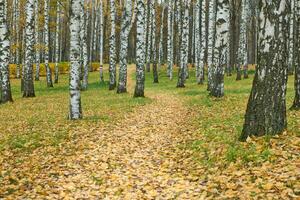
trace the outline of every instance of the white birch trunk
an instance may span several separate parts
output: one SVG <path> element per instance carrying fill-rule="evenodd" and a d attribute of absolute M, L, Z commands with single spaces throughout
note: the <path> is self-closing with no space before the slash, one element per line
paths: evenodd
<path fill-rule="evenodd" d="M 123 9 L 122 18 L 121 30 L 120 37 L 121 46 L 120 51 L 120 61 L 119 76 L 119 80 L 118 84 L 117 93 L 123 93 L 127 92 L 127 65 L 128 45 L 128 41 L 130 30 L 131 21 L 132 13 L 132 0 L 125 0 L 125 5 Z"/>
<path fill-rule="evenodd" d="M 1 51 L 0 58 L 0 78 L 1 82 L 0 87 L 0 94 L 1 96 L 0 103 L 13 102 L 12 98 L 10 82 L 9 64 L 10 54 L 10 48 L 9 33 L 7 27 L 7 22 L 5 14 L 7 12 L 6 8 L 5 3 L 6 0 L 0 0 L 0 53 Z"/>
<path fill-rule="evenodd" d="M 103 36 L 104 30 L 104 19 L 103 8 L 103 4 L 102 0 L 100 0 L 99 11 L 99 26 L 100 24 L 99 31 L 99 53 L 100 67 L 99 72 L 100 78 L 100 82 L 102 82 L 104 81 L 103 70 L 103 46 L 104 34 Z"/>
<path fill-rule="evenodd" d="M 53 82 L 58 83 L 59 71 L 59 43 L 60 27 L 60 5 L 59 1 L 57 1 L 57 5 L 56 20 L 56 25 L 55 42 L 55 81 Z"/>
<path fill-rule="evenodd" d="M 216 1 L 218 0 L 210 0 L 209 3 L 209 21 L 208 40 L 208 56 L 207 60 L 208 64 L 208 90 L 209 92 L 212 87 L 212 75 L 214 68 L 213 64 L 214 56 L 213 51 L 215 43 L 215 38 L 216 20 Z"/>
<path fill-rule="evenodd" d="M 110 0 L 110 7 L 111 25 L 111 30 L 109 42 L 110 43 L 109 56 L 110 63 L 109 64 L 109 73 L 110 77 L 109 86 L 109 90 L 114 90 L 116 86 L 116 42 L 115 27 L 116 13 L 115 2 L 114 0 Z"/>
<path fill-rule="evenodd" d="M 80 16 L 83 11 L 83 6 L 81 2 L 81 0 L 71 0 L 71 4 L 70 21 L 70 64 L 71 68 L 70 73 L 70 102 L 69 119 L 74 120 L 81 119 L 82 117 L 81 99 L 80 88 L 80 32 Z"/>
<path fill-rule="evenodd" d="M 47 87 L 53 87 L 52 78 L 52 72 L 49 65 L 49 48 L 50 50 L 49 41 L 49 1 L 51 0 L 44 0 L 44 16 L 45 20 L 44 25 L 44 29 L 45 47 L 45 51 L 44 56 L 46 72 Z"/>
<path fill-rule="evenodd" d="M 144 37 L 145 31 L 145 7 L 144 0 L 137 0 L 137 24 L 136 53 L 136 85 L 134 95 L 134 97 L 144 97 L 144 93 L 145 73 L 145 65 L 144 61 L 145 51 L 145 35 Z"/>

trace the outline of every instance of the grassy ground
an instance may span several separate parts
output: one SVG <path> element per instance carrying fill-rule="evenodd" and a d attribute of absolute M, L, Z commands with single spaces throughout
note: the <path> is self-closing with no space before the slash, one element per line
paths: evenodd
<path fill-rule="evenodd" d="M 248 80 L 235 81 L 235 77 L 225 77 L 225 97 L 221 99 L 216 99 L 209 97 L 205 85 L 195 85 L 195 76 L 193 69 L 184 89 L 176 89 L 177 77 L 177 71 L 174 72 L 174 79 L 170 81 L 163 70 L 160 70 L 160 84 L 152 84 L 152 73 L 146 75 L 146 96 L 153 96 L 152 94 L 174 95 L 182 100 L 191 113 L 188 120 L 192 127 L 183 127 L 182 131 L 189 134 L 186 140 L 177 147 L 183 155 L 177 155 L 189 160 L 184 166 L 196 177 L 198 177 L 202 188 L 206 193 L 201 197 L 216 197 L 222 195 L 231 198 L 248 192 L 251 197 L 263 198 L 284 197 L 294 198 L 300 193 L 295 166 L 299 159 L 300 113 L 296 111 L 288 111 L 288 130 L 282 135 L 273 137 L 267 136 L 256 139 L 252 138 L 245 143 L 241 143 L 237 140 L 242 129 L 244 115 L 249 94 L 251 89 L 253 72 Z M 40 82 L 35 82 L 36 98 L 28 99 L 21 98 L 20 80 L 12 80 L 12 86 L 14 103 L 1 105 L 0 114 L 0 183 L 5 176 L 4 163 L 11 159 L 9 165 L 17 165 L 33 152 L 48 152 L 42 150 L 47 148 L 60 149 L 73 138 L 74 133 L 79 133 L 85 135 L 91 134 L 96 130 L 117 123 L 138 107 L 153 103 L 153 98 L 132 98 L 134 81 L 130 81 L 129 93 L 117 95 L 115 91 L 108 91 L 108 83 L 98 83 L 98 72 L 90 73 L 89 90 L 82 93 L 83 120 L 74 122 L 67 120 L 68 110 L 68 75 L 60 76 L 60 83 L 51 88 L 47 88 L 44 77 Z M 294 94 L 293 87 L 293 78 L 291 77 L 288 85 L 287 102 L 287 107 L 291 106 Z M 174 117 L 181 118 L 174 110 Z M 109 74 L 105 73 L 106 81 Z M 134 80 L 134 73 L 130 78 Z M 233 186 L 230 182 L 236 183 Z M 130 70 L 134 70 L 132 65 Z"/>

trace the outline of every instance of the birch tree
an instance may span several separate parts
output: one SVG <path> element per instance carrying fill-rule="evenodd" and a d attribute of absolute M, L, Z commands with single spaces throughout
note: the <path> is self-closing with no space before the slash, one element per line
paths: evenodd
<path fill-rule="evenodd" d="M 120 53 L 120 61 L 119 76 L 119 80 L 118 84 L 117 93 L 123 93 L 127 92 L 127 65 L 128 45 L 128 37 L 129 37 L 132 13 L 132 0 L 125 0 L 125 5 L 123 9 L 122 18 L 121 30 L 120 37 L 121 46 Z"/>
<path fill-rule="evenodd" d="M 225 68 L 227 65 L 227 58 L 228 44 L 229 22 L 229 5 L 227 0 L 217 0 L 217 4 L 216 25 L 216 33 L 215 46 L 213 50 L 214 57 L 213 60 L 213 65 L 214 69 L 212 73 L 212 86 L 210 91 L 210 95 L 216 97 L 220 97 L 224 96 L 224 78 Z"/>
<path fill-rule="evenodd" d="M 155 13 L 156 2 L 158 1 L 154 0 L 153 4 L 153 11 L 152 28 L 153 33 L 152 36 L 152 56 L 153 72 L 153 83 L 157 83 L 159 82 L 158 77 L 157 60 L 157 53 L 156 36 L 156 11 Z"/>
<path fill-rule="evenodd" d="M 82 117 L 81 99 L 80 88 L 80 26 L 80 16 L 83 11 L 83 6 L 81 2 L 81 0 L 71 0 L 70 11 L 70 67 L 71 65 L 70 74 L 70 102 L 69 119 L 74 120 L 81 119 Z"/>
<path fill-rule="evenodd" d="M 89 59 L 90 67 L 89 71 L 93 71 L 92 65 L 93 59 L 93 55 L 94 41 L 94 37 L 96 37 L 95 33 L 94 35 L 95 25 L 95 11 L 94 13 L 95 9 L 95 0 L 92 0 L 91 3 L 91 18 L 90 25 L 91 29 L 90 36 L 90 55 L 89 53 L 90 58 Z"/>
<path fill-rule="evenodd" d="M 88 14 L 85 10 L 84 5 L 85 0 L 81 0 L 81 4 L 83 5 L 83 11 L 81 14 L 81 27 L 80 34 L 82 53 L 81 52 L 82 61 L 82 65 L 83 63 L 81 70 L 80 69 L 82 78 L 81 90 L 85 91 L 88 87 L 88 83 L 89 67 L 88 47 L 87 35 L 88 27 Z M 82 70 L 83 67 L 83 72 Z"/>
<path fill-rule="evenodd" d="M 173 78 L 173 66 L 174 62 L 173 51 L 173 29 L 174 31 L 173 22 L 174 18 L 173 11 L 174 2 L 172 0 L 168 0 L 168 25 L 167 23 L 168 28 L 168 32 L 167 47 L 167 64 L 168 62 L 167 75 L 169 76 L 170 80 Z"/>
<path fill-rule="evenodd" d="M 163 41 L 163 34 L 164 34 L 163 30 L 164 26 L 164 22 L 165 8 L 166 8 L 165 3 L 162 3 L 162 9 L 161 20 L 160 33 L 159 48 L 158 63 L 159 69 L 163 64 L 164 60 L 164 56 Z"/>
<path fill-rule="evenodd" d="M 152 45 L 152 40 L 154 33 L 153 28 L 153 21 L 155 16 L 154 13 L 154 0 L 149 0 L 149 8 L 148 6 L 149 12 L 148 24 L 147 45 L 146 63 L 146 71 L 149 72 L 150 72 L 150 68 L 151 56 L 153 46 Z M 146 11 L 147 13 L 147 10 Z"/>
<path fill-rule="evenodd" d="M 39 22 L 39 0 L 35 0 L 35 60 L 36 68 L 35 77 L 35 81 L 39 81 L 40 71 L 40 39 Z"/>
<path fill-rule="evenodd" d="M 209 3 L 209 18 L 208 43 L 208 56 L 207 60 L 208 64 L 208 91 L 210 91 L 212 87 L 213 79 L 212 81 L 213 77 L 212 75 L 214 67 L 213 64 L 214 60 L 214 56 L 213 51 L 215 43 L 215 38 L 216 20 L 216 1 L 218 0 L 210 0 Z"/>
<path fill-rule="evenodd" d="M 145 30 L 145 24 L 144 26 L 145 20 L 144 21 L 145 13 L 145 7 L 144 0 L 137 0 L 137 25 L 136 52 L 136 86 L 135 88 L 134 97 L 144 97 L 144 93 L 145 73 L 145 68 L 144 64 L 145 64 L 143 59 L 145 52 L 144 53 L 145 47 L 145 42 L 144 38 Z"/>
<path fill-rule="evenodd" d="M 295 42 L 294 46 L 295 50 L 294 55 L 295 55 L 294 59 L 295 71 L 295 79 L 294 83 L 295 91 L 295 95 L 292 107 L 292 109 L 300 110 L 300 1 L 298 0 L 296 0 L 294 5 L 295 7 L 294 14 L 295 12 L 295 19 L 294 23 L 295 25 L 294 34 Z"/>
<path fill-rule="evenodd" d="M 60 27 L 60 3 L 61 2 L 57 1 L 57 5 L 55 6 L 57 6 L 56 17 L 56 24 L 55 41 L 55 81 L 53 82 L 58 83 L 59 73 L 59 43 Z"/>
<path fill-rule="evenodd" d="M 291 8 L 290 15 L 289 38 L 289 42 L 288 47 L 289 45 L 288 64 L 288 72 L 291 76 L 294 72 L 294 62 L 295 50 L 294 45 L 295 47 L 294 40 L 297 39 L 293 36 L 295 36 L 294 32 L 295 24 L 295 13 L 294 11 L 296 7 L 294 2 L 298 0 L 290 0 L 291 4 L 290 10 Z"/>
<path fill-rule="evenodd" d="M 15 10 L 16 14 L 15 19 L 16 17 L 15 22 L 16 39 L 16 78 L 19 79 L 20 79 L 21 75 L 20 77 L 20 43 L 19 38 L 20 40 L 20 36 L 19 32 L 20 32 L 19 28 L 20 12 L 20 0 L 16 0 L 15 3 Z"/>
<path fill-rule="evenodd" d="M 26 3 L 26 16 L 25 37 L 25 43 L 26 41 L 25 50 L 25 62 L 23 78 L 23 97 L 35 97 L 34 85 L 33 76 L 33 72 L 34 52 L 34 44 L 35 40 L 34 35 L 34 0 L 27 0 Z"/>
<path fill-rule="evenodd" d="M 258 64 L 246 112 L 244 126 L 240 140 L 245 141 L 250 136 L 261 136 L 267 134 L 276 134 L 281 133 L 287 128 L 286 107 L 287 72 L 288 68 L 286 64 L 287 54 L 287 49 L 285 46 L 285 40 L 288 36 L 285 31 L 288 27 L 288 2 L 284 0 L 268 1 L 270 0 L 261 0 L 259 3 L 259 25 L 258 48 Z"/>
<path fill-rule="evenodd" d="M 178 74 L 178 78 L 177 87 L 185 87 L 184 82 L 185 84 L 187 66 L 188 62 L 188 48 L 189 30 L 189 0 L 184 0 L 184 14 L 182 20 L 182 32 L 180 50 L 180 66 Z"/>
<path fill-rule="evenodd" d="M 247 12 L 249 12 L 248 0 L 242 0 L 242 6 L 240 28 L 239 40 L 238 55 L 237 75 L 236 81 L 237 80 L 241 80 L 241 69 L 244 69 L 244 78 L 247 78 L 248 76 L 248 72 L 247 74 L 248 68 L 247 48 L 247 26 L 248 20 L 247 16 L 248 16 Z"/>
<path fill-rule="evenodd" d="M 6 9 L 5 2 L 7 0 L 0 0 L 0 53 L 1 51 L 0 58 L 0 78 L 1 82 L 0 89 L 0 94 L 1 96 L 0 103 L 13 102 L 12 98 L 9 73 L 9 67 L 10 51 L 10 47 L 9 34 L 7 26 L 7 21 L 5 16 L 7 12 L 7 7 Z"/>
<path fill-rule="evenodd" d="M 44 33 L 45 47 L 44 58 L 45 62 L 46 74 L 47 87 L 53 87 L 52 78 L 52 72 L 49 65 L 49 48 L 50 50 L 49 41 L 49 0 L 44 0 L 44 16 L 45 20 L 44 25 Z"/>
<path fill-rule="evenodd" d="M 103 4 L 102 0 L 100 0 L 99 9 L 99 23 L 100 27 L 99 28 L 99 55 L 100 65 L 99 72 L 100 78 L 100 82 L 102 82 L 104 81 L 103 70 L 103 50 L 104 30 L 104 19 L 103 8 Z"/>
<path fill-rule="evenodd" d="M 110 46 L 109 53 L 109 74 L 110 78 L 109 85 L 109 90 L 114 90 L 116 86 L 116 40 L 115 29 L 116 11 L 115 4 L 115 0 L 110 0 L 110 7 L 111 25 L 111 30 L 109 42 Z"/>

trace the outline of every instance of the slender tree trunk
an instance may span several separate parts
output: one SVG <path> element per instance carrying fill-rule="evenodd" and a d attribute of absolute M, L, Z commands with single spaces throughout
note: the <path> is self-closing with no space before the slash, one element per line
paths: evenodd
<path fill-rule="evenodd" d="M 109 84 L 109 90 L 114 90 L 116 86 L 116 42 L 115 27 L 115 23 L 116 13 L 115 2 L 114 0 L 110 0 L 110 4 L 111 26 L 111 32 L 109 42 L 110 42 L 109 57 L 110 61 L 109 68 L 110 79 Z"/>
<path fill-rule="evenodd" d="M 208 63 L 208 86 L 207 90 L 210 91 L 212 87 L 213 83 L 213 76 L 212 74 L 214 70 L 214 66 L 213 65 L 214 61 L 214 57 L 213 50 L 215 45 L 216 19 L 216 0 L 212 0 L 210 1 L 209 2 L 209 19 L 208 38 L 208 59 L 207 57 Z"/>
<path fill-rule="evenodd" d="M 296 0 L 290 0 L 291 4 L 290 22 L 289 31 L 289 46 L 288 69 L 288 74 L 293 76 L 295 68 L 294 65 L 295 50 L 294 45 L 295 47 L 295 41 L 293 41 L 297 38 L 294 38 L 295 18 L 294 12 L 295 6 L 295 1 L 298 1 Z"/>
<path fill-rule="evenodd" d="M 1 96 L 0 103 L 12 102 L 13 101 L 11 92 L 10 79 L 9 74 L 10 76 L 9 69 L 10 49 L 9 33 L 7 27 L 7 22 L 6 17 L 7 9 L 5 5 L 5 0 L 0 0 L 0 53 L 1 51 L 0 58 L 0 78 L 1 82 L 0 89 L 0 94 Z"/>
<path fill-rule="evenodd" d="M 164 62 L 163 58 L 164 58 L 163 42 L 163 37 L 164 23 L 165 7 L 165 3 L 163 3 L 162 6 L 161 22 L 160 31 L 159 49 L 159 53 L 158 60 L 159 58 L 158 65 L 160 69 L 161 67 L 162 66 Z"/>
<path fill-rule="evenodd" d="M 147 44 L 146 65 L 146 72 L 150 72 L 150 65 L 151 59 L 152 47 L 153 29 L 153 21 L 155 16 L 154 15 L 154 0 L 149 0 L 149 8 L 148 6 L 149 12 L 148 27 Z"/>
<path fill-rule="evenodd" d="M 224 0 L 217 0 L 217 4 L 216 27 L 216 35 L 215 48 L 213 49 L 214 57 L 213 63 L 214 69 L 212 73 L 212 87 L 210 91 L 210 95 L 216 97 L 220 97 L 224 96 L 224 78 L 225 68 L 227 65 L 227 57 L 226 59 L 228 48 L 228 44 L 229 22 L 229 6 L 228 1 Z"/>
<path fill-rule="evenodd" d="M 49 52 L 50 48 L 49 43 L 49 0 L 44 0 L 44 18 L 45 16 L 44 28 L 45 46 L 45 52 L 44 56 L 45 62 L 46 73 L 47 87 L 53 87 L 52 78 L 52 73 L 51 69 L 49 65 Z"/>
<path fill-rule="evenodd" d="M 295 23 L 294 35 L 295 41 L 294 46 L 295 50 L 294 55 L 295 55 L 294 59 L 295 71 L 295 80 L 294 84 L 295 90 L 295 96 L 294 101 L 291 109 L 300 110 L 300 1 L 298 0 L 296 1 L 295 2 L 295 18 L 294 25 Z"/>
<path fill-rule="evenodd" d="M 104 35 L 104 25 L 103 21 L 104 19 L 103 8 L 103 4 L 102 0 L 100 0 L 99 11 L 99 25 L 100 23 L 99 32 L 99 55 L 100 65 L 99 72 L 100 78 L 100 82 L 104 82 L 103 67 L 103 49 L 104 43 L 103 45 Z"/>
<path fill-rule="evenodd" d="M 173 66 L 174 62 L 173 47 L 173 29 L 174 31 L 173 23 L 174 19 L 173 10 L 174 5 L 172 4 L 175 3 L 171 0 L 169 0 L 168 5 L 168 31 L 167 48 L 167 55 L 168 69 L 167 74 L 169 77 L 171 81 L 173 77 Z"/>
<path fill-rule="evenodd" d="M 21 78 L 20 73 L 20 45 L 19 41 L 20 39 L 19 30 L 20 32 L 19 28 L 20 12 L 20 0 L 16 0 L 16 25 L 15 29 L 16 33 L 16 42 L 17 46 L 16 53 L 16 78 L 19 79 Z"/>
<path fill-rule="evenodd" d="M 154 0 L 153 11 L 152 28 L 153 33 L 152 36 L 152 56 L 153 72 L 153 81 L 154 83 L 158 83 L 159 82 L 158 78 L 157 61 L 157 53 L 156 36 L 156 14 L 155 10 L 156 4 L 156 0 Z"/>
<path fill-rule="evenodd" d="M 200 8 L 201 14 L 201 22 L 199 26 L 200 26 L 200 34 L 201 46 L 198 46 L 199 50 L 198 49 L 199 58 L 198 63 L 199 67 L 198 72 L 198 84 L 203 84 L 205 78 L 204 71 L 204 67 L 206 63 L 205 59 L 206 45 L 206 40 L 207 36 L 206 31 L 207 24 L 206 17 L 207 13 L 206 0 L 201 0 L 201 10 Z M 199 17 L 200 19 L 200 16 Z"/>
<path fill-rule="evenodd" d="M 177 87 L 180 88 L 185 87 L 184 82 L 185 84 L 187 66 L 188 62 L 188 46 L 189 28 L 189 13 L 188 0 L 185 0 L 184 3 L 184 14 L 182 20 L 182 32 L 180 50 L 181 48 L 180 55 L 180 66 L 178 74 L 178 78 Z"/>
<path fill-rule="evenodd" d="M 35 81 L 39 81 L 40 71 L 40 42 L 39 23 L 39 0 L 35 0 L 35 41 L 36 47 L 35 58 L 36 68 L 35 77 Z"/>
<path fill-rule="evenodd" d="M 34 40 L 35 42 L 34 33 L 34 0 L 27 0 L 26 3 L 26 16 L 25 37 L 25 43 L 26 41 L 25 50 L 25 60 L 24 71 L 23 78 L 22 76 L 24 86 L 23 93 L 23 97 L 35 97 L 34 84 L 33 72 L 34 52 Z"/>
<path fill-rule="evenodd" d="M 60 4 L 58 0 L 57 2 L 57 6 L 56 21 L 56 25 L 55 42 L 55 83 L 58 83 L 59 73 L 59 43 L 60 27 Z"/>
<path fill-rule="evenodd" d="M 70 63 L 71 67 L 70 74 L 70 104 L 69 119 L 74 120 L 81 119 L 82 117 L 81 99 L 80 88 L 80 32 L 80 16 L 83 11 L 84 13 L 83 6 L 80 0 L 71 0 L 70 17 Z"/>
<path fill-rule="evenodd" d="M 87 39 L 88 31 L 88 19 L 89 21 L 88 15 L 89 17 L 87 10 L 86 12 L 83 6 L 83 11 L 83 12 L 81 15 L 81 25 L 80 36 L 82 44 L 82 64 L 83 64 L 81 68 L 80 69 L 81 73 L 80 73 L 82 77 L 82 81 L 81 90 L 84 91 L 88 89 L 88 84 L 89 66 L 88 45 L 88 37 Z M 83 0 L 80 2 L 84 5 L 85 0 Z"/>
<path fill-rule="evenodd" d="M 286 107 L 287 72 L 288 69 L 286 60 L 288 56 L 287 49 L 284 44 L 288 37 L 285 30 L 288 30 L 288 5 L 286 0 L 279 0 L 273 1 L 265 0 L 261 0 L 259 4 L 259 13 L 258 64 L 254 80 L 252 89 L 248 103 L 243 130 L 240 140 L 245 141 L 250 135 L 259 136 L 267 134 L 276 134 L 281 133 L 287 128 Z"/>
<path fill-rule="evenodd" d="M 145 35 L 144 37 L 145 31 L 145 24 L 144 26 L 145 20 L 144 21 L 145 13 L 145 7 L 144 0 L 137 0 L 137 35 L 136 54 L 136 85 L 134 95 L 134 97 L 144 97 L 144 93 L 145 73 L 145 69 L 143 57 L 145 53 L 144 51 L 145 49 Z"/>
<path fill-rule="evenodd" d="M 128 45 L 128 39 L 130 31 L 130 27 L 132 14 L 132 1 L 130 0 L 125 0 L 125 5 L 123 9 L 121 30 L 120 43 L 121 41 L 120 58 L 119 78 L 117 93 L 123 93 L 127 92 L 127 65 Z"/>
<path fill-rule="evenodd" d="M 95 11 L 95 0 L 92 0 L 91 3 L 91 18 L 90 25 L 91 29 L 90 34 L 90 52 L 89 57 L 90 55 L 89 62 L 90 66 L 89 71 L 91 72 L 93 71 L 92 62 L 93 64 L 93 60 L 94 56 L 93 58 L 94 53 L 93 55 L 94 43 L 94 37 L 96 37 L 96 35 L 94 35 L 95 24 L 94 9 Z"/>
<path fill-rule="evenodd" d="M 238 57 L 237 73 L 237 77 L 236 80 L 241 80 L 241 69 L 244 69 L 244 78 L 248 78 L 248 72 L 247 74 L 248 68 L 247 48 L 247 26 L 248 20 L 247 16 L 250 16 L 246 13 L 249 12 L 248 0 L 242 0 L 242 7 L 241 16 L 239 40 Z"/>

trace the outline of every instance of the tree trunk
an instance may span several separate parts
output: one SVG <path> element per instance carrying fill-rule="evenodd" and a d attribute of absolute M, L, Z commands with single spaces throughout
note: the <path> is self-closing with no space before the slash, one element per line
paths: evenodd
<path fill-rule="evenodd" d="M 294 84 L 295 90 L 295 96 L 294 101 L 291 109 L 300 110 L 300 1 L 298 0 L 299 1 L 295 1 L 295 22 L 294 20 L 295 25 L 294 34 L 295 41 L 294 45 L 295 51 L 294 64 L 295 62 L 295 80 Z"/>
<path fill-rule="evenodd" d="M 53 87 L 52 78 L 52 72 L 49 65 L 49 52 L 50 48 L 49 41 L 49 0 L 44 0 L 44 18 L 45 16 L 44 28 L 45 46 L 45 54 L 44 54 L 46 73 L 47 87 Z"/>
<path fill-rule="evenodd" d="M 26 16 L 25 37 L 25 43 L 26 41 L 25 50 L 25 62 L 24 71 L 23 78 L 22 76 L 24 86 L 23 93 L 23 97 L 35 97 L 34 85 L 33 76 L 33 72 L 34 52 L 34 39 L 35 41 L 34 34 L 34 0 L 27 0 L 26 3 Z"/>
<path fill-rule="evenodd" d="M 212 0 L 210 1 L 209 2 L 209 16 L 208 41 L 208 50 L 207 54 L 208 70 L 208 86 L 207 90 L 210 91 L 212 87 L 213 82 L 212 77 L 213 70 L 214 66 L 213 65 L 214 57 L 213 50 L 215 45 L 216 19 L 216 0 Z"/>
<path fill-rule="evenodd" d="M 295 49 L 294 47 L 295 45 L 295 41 L 293 41 L 297 38 L 294 38 L 295 18 L 294 12 L 295 6 L 295 1 L 298 1 L 296 0 L 290 0 L 291 4 L 290 22 L 289 31 L 289 41 L 288 47 L 289 45 L 288 64 L 288 74 L 293 76 L 295 68 L 294 66 L 295 62 L 294 64 Z"/>
<path fill-rule="evenodd" d="M 160 33 L 159 48 L 159 54 L 158 59 L 159 59 L 158 63 L 158 67 L 161 68 L 161 66 L 162 66 L 164 62 L 163 58 L 164 58 L 163 42 L 163 38 L 164 22 L 165 8 L 165 4 L 163 2 L 162 7 L 162 12 L 160 20 L 161 19 Z"/>
<path fill-rule="evenodd" d="M 59 71 L 59 66 L 58 68 L 59 62 L 59 43 L 60 27 L 60 4 L 58 0 L 57 2 L 57 6 L 56 21 L 56 25 L 55 42 L 55 83 L 58 83 Z"/>
<path fill-rule="evenodd" d="M 88 47 L 88 40 L 87 36 L 88 32 L 88 15 L 83 6 L 83 11 L 81 14 L 81 25 L 82 29 L 80 31 L 80 36 L 82 44 L 82 61 L 83 65 L 80 69 L 84 71 L 80 73 L 82 77 L 82 81 L 81 90 L 84 91 L 88 89 L 88 84 L 89 66 Z M 80 2 L 84 5 L 85 0 L 83 0 Z M 83 70 L 82 68 L 83 66 Z"/>
<path fill-rule="evenodd" d="M 104 30 L 103 30 L 104 28 L 103 23 L 104 25 L 103 20 L 104 20 L 103 7 L 103 2 L 100 0 L 99 11 L 99 22 L 100 26 L 99 33 L 99 53 L 100 67 L 99 72 L 100 78 L 100 82 L 102 82 L 104 81 L 103 70 L 103 47 L 104 33 L 103 35 Z"/>
<path fill-rule="evenodd" d="M 169 0 L 168 5 L 168 31 L 167 48 L 167 60 L 168 64 L 167 75 L 169 76 L 170 80 L 173 78 L 173 65 L 174 63 L 173 58 L 174 60 L 173 51 L 173 19 L 174 21 L 173 16 L 173 1 L 171 0 Z"/>
<path fill-rule="evenodd" d="M 115 27 L 115 23 L 116 13 L 115 2 L 114 0 L 110 0 L 110 6 L 111 24 L 111 30 L 109 42 L 110 42 L 109 57 L 110 61 L 109 66 L 109 71 L 110 77 L 109 86 L 109 90 L 114 90 L 116 86 L 116 44 Z"/>
<path fill-rule="evenodd" d="M 1 0 L 0 3 L 0 53 L 1 51 L 0 58 L 0 81 L 1 79 L 0 92 L 1 96 L 0 103 L 12 102 L 11 86 L 10 85 L 9 67 L 10 49 L 9 33 L 7 27 L 7 21 L 5 16 L 7 11 L 5 5 L 5 0 Z"/>
<path fill-rule="evenodd" d="M 238 58 L 237 73 L 237 80 L 241 80 L 241 69 L 244 69 L 244 78 L 247 78 L 248 76 L 248 72 L 247 74 L 248 68 L 247 48 L 247 39 L 246 41 L 247 36 L 247 32 L 248 14 L 249 11 L 248 0 L 242 0 L 242 5 L 241 18 L 239 39 Z"/>
<path fill-rule="evenodd" d="M 119 80 L 118 84 L 117 93 L 126 93 L 127 91 L 127 65 L 128 45 L 128 39 L 130 31 L 130 27 L 132 14 L 132 1 L 130 0 L 125 0 L 125 5 L 123 9 L 122 20 L 120 38 L 121 45 L 120 54 L 120 59 L 119 76 Z"/>
<path fill-rule="evenodd" d="M 182 19 L 182 30 L 181 43 L 180 50 L 181 48 L 180 55 L 180 66 L 178 74 L 178 78 L 177 87 L 180 88 L 185 87 L 184 82 L 185 84 L 186 77 L 186 73 L 188 61 L 188 50 L 189 24 L 189 9 L 188 0 L 185 0 L 184 5 L 184 16 Z"/>
<path fill-rule="evenodd" d="M 151 59 L 152 47 L 153 29 L 153 21 L 155 16 L 154 13 L 154 0 L 149 0 L 149 7 L 148 5 L 149 13 L 148 25 L 147 46 L 146 63 L 146 72 L 150 72 L 150 65 Z M 147 10 L 146 11 L 147 13 Z"/>
<path fill-rule="evenodd" d="M 35 77 L 35 81 L 39 81 L 40 71 L 40 41 L 39 24 L 39 0 L 35 0 L 35 41 L 36 47 L 35 58 L 36 68 Z"/>
<path fill-rule="evenodd" d="M 144 53 L 145 47 L 145 36 L 144 38 L 145 30 L 145 24 L 144 26 L 145 20 L 144 21 L 145 13 L 145 7 L 144 0 L 137 0 L 137 30 L 136 59 L 136 85 L 134 95 L 134 97 L 144 97 L 144 92 L 145 72 L 145 68 L 144 64 L 145 64 L 143 59 L 145 52 Z"/>
<path fill-rule="evenodd" d="M 228 1 L 224 0 L 217 0 L 217 4 L 216 27 L 216 37 L 215 46 L 213 50 L 214 55 L 213 65 L 214 69 L 212 73 L 212 86 L 210 91 L 210 95 L 216 97 L 223 97 L 224 95 L 224 78 L 225 68 L 227 65 L 227 58 L 226 58 L 228 50 L 228 44 L 229 22 L 229 6 Z"/>
<path fill-rule="evenodd" d="M 153 11 L 152 28 L 153 33 L 152 36 L 152 56 L 153 72 L 153 81 L 154 83 L 158 83 L 159 82 L 158 79 L 157 62 L 157 54 L 156 37 L 156 14 L 155 10 L 156 4 L 156 0 L 154 0 Z"/>
<path fill-rule="evenodd" d="M 287 49 L 284 44 L 288 37 L 285 30 L 288 28 L 288 5 L 286 0 L 277 0 L 275 1 L 261 0 L 259 4 L 259 13 L 258 64 L 254 80 L 252 89 L 248 103 L 243 130 L 240 140 L 245 141 L 250 135 L 259 136 L 270 134 L 276 134 L 281 133 L 287 128 L 286 107 L 287 72 L 288 69 L 286 60 L 288 56 Z"/>
<path fill-rule="evenodd" d="M 70 64 L 71 68 L 70 71 L 70 104 L 69 119 L 74 120 L 81 119 L 82 117 L 81 99 L 80 90 L 80 26 L 80 16 L 83 11 L 83 6 L 81 2 L 81 0 L 71 0 L 70 17 Z"/>

